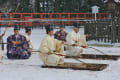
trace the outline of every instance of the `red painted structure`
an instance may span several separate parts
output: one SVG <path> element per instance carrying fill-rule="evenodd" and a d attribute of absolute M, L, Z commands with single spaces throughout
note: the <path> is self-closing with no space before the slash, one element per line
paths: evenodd
<path fill-rule="evenodd" d="M 72 24 L 71 20 L 73 20 L 73 22 L 80 22 L 77 20 L 94 20 L 94 14 L 84 13 L 0 13 L 0 25 L 3 26 L 7 26 L 5 25 L 9 26 L 20 25 L 21 27 L 24 26 L 32 26 L 37 25 L 41 26 L 48 22 L 51 24 L 64 24 L 68 25 Z M 97 13 L 97 19 L 109 19 L 109 13 Z M 50 21 L 45 21 L 45 20 L 49 20 Z M 62 21 L 62 20 L 66 20 L 67 21 Z M 42 20 L 44 21 L 41 21 Z M 58 20 L 60 21 L 57 21 Z M 16 22 L 17 21 L 19 22 Z"/>

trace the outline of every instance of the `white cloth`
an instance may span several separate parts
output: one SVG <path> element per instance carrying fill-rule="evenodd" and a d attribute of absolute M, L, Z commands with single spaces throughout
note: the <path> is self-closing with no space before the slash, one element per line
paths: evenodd
<path fill-rule="evenodd" d="M 67 41 L 67 49 L 69 50 L 66 50 L 66 55 L 71 56 L 81 56 L 79 55 L 83 52 L 83 48 L 79 46 L 87 46 L 86 40 L 86 36 L 84 35 L 80 35 L 80 34 L 75 32 L 74 30 L 73 32 L 72 32 L 68 34 L 66 39 Z M 77 46 L 72 46 L 74 44 Z"/>
<path fill-rule="evenodd" d="M 28 42 L 31 49 L 34 49 L 34 47 L 31 39 L 29 35 L 27 34 L 25 34 L 26 39 Z"/>
<path fill-rule="evenodd" d="M 64 48 L 64 45 L 60 43 L 62 42 L 58 40 L 57 40 L 52 37 L 48 35 L 42 40 L 39 50 L 40 52 L 40 59 L 42 60 L 45 65 L 54 66 L 58 65 L 59 64 L 63 64 L 64 62 L 64 57 L 63 56 L 59 56 L 55 54 L 60 54 L 64 55 L 64 50 L 63 52 Z M 47 53 L 49 52 L 54 53 L 49 55 Z M 53 52 L 56 51 L 55 53 Z"/>

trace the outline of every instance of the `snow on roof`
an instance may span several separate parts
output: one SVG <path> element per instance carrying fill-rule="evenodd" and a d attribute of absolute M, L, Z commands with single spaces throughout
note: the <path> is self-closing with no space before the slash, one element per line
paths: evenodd
<path fill-rule="evenodd" d="M 91 7 L 93 8 L 98 8 L 100 7 L 95 5 L 93 6 Z"/>

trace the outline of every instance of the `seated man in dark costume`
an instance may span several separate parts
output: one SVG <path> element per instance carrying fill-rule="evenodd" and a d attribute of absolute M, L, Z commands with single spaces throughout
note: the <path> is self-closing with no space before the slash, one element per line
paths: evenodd
<path fill-rule="evenodd" d="M 31 55 L 31 54 L 28 42 L 26 40 L 25 36 L 24 36 L 20 34 L 19 33 L 20 28 L 16 26 L 15 26 L 14 30 L 14 34 L 9 36 L 7 39 L 7 44 L 8 42 L 7 47 L 7 55 L 8 59 L 28 59 Z"/>
<path fill-rule="evenodd" d="M 67 42 L 66 41 L 67 32 L 64 31 L 64 26 L 60 26 L 60 30 L 58 31 L 56 31 L 55 35 L 54 33 L 54 38 L 59 40 Z"/>

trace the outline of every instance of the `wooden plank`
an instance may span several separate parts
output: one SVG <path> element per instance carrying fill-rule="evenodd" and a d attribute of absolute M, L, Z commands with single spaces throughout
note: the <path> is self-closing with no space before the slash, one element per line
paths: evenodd
<path fill-rule="evenodd" d="M 100 64 L 86 63 L 66 63 L 56 66 L 51 66 L 43 65 L 40 67 L 45 68 L 49 68 L 62 69 L 67 69 L 80 70 L 84 70 L 97 71 L 101 71 L 105 69 L 106 67 L 107 69 L 108 64 Z"/>
<path fill-rule="evenodd" d="M 66 58 L 76 58 L 87 59 L 91 59 L 104 60 L 118 60 L 120 57 L 120 55 L 104 55 L 92 54 L 81 54 L 80 58 L 79 56 L 66 56 Z"/>

